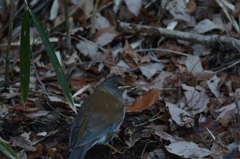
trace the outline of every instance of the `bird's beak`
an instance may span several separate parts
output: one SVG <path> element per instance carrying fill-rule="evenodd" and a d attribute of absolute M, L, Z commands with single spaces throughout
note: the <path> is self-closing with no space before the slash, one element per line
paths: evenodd
<path fill-rule="evenodd" d="M 121 85 L 123 86 L 118 86 L 119 89 L 126 89 L 134 87 L 131 85 Z"/>

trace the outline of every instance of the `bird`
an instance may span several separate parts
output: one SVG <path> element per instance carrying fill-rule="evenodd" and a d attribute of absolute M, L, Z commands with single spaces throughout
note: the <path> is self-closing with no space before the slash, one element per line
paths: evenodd
<path fill-rule="evenodd" d="M 69 159 L 84 159 L 87 152 L 90 148 L 96 144 L 100 144 L 107 145 L 112 139 L 121 125 L 125 117 L 125 104 L 122 95 L 125 89 L 134 87 L 125 83 L 121 78 L 117 76 L 112 77 L 108 78 L 95 88 L 94 92 L 86 99 L 80 107 L 73 123 L 71 127 L 71 131 L 69 139 L 69 146 L 73 147 Z"/>

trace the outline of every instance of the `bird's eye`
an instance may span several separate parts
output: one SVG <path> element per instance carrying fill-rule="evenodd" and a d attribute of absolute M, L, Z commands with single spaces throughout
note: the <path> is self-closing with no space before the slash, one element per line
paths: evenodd
<path fill-rule="evenodd" d="M 118 83 L 117 81 L 113 81 L 112 84 L 116 86 Z"/>

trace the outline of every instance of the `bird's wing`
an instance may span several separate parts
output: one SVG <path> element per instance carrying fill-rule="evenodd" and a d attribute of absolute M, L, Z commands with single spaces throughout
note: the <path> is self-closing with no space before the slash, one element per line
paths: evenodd
<path fill-rule="evenodd" d="M 75 119 L 75 121 L 72 125 L 71 127 L 71 131 L 69 141 L 69 145 L 72 146 L 74 145 L 77 139 L 80 129 L 81 125 L 83 125 L 84 121 L 85 120 L 86 120 L 87 115 L 85 114 L 84 113 L 81 109 L 81 107 L 78 112 L 78 114 Z"/>
<path fill-rule="evenodd" d="M 101 98 L 96 98 L 100 100 L 94 102 L 94 101 L 90 99 L 86 102 L 88 106 L 85 106 L 85 108 L 88 108 L 88 111 L 83 110 L 82 114 L 84 114 L 87 116 L 83 119 L 83 117 L 81 118 L 82 122 L 80 127 L 82 128 L 83 124 L 86 129 L 84 133 L 85 134 L 80 135 L 80 139 L 76 142 L 75 147 L 83 146 L 90 143 L 94 143 L 107 134 L 111 135 L 110 136 L 109 141 L 113 137 L 115 133 L 121 124 L 124 118 L 125 114 L 125 106 L 123 102 L 123 101 L 118 99 L 113 96 L 109 96 L 109 94 L 105 94 L 105 92 L 101 92 L 96 95 L 96 96 L 101 94 Z M 98 106 L 92 107 L 90 106 L 93 105 L 95 104 Z M 79 126 L 78 128 L 74 128 L 79 130 Z M 104 145 L 104 143 L 106 142 L 102 141 Z M 77 134 L 78 136 L 79 138 L 79 134 Z"/>

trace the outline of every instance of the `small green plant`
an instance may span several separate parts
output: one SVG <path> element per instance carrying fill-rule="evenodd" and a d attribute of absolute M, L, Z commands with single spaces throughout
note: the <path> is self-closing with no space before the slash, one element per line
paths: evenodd
<path fill-rule="evenodd" d="M 58 60 L 54 50 L 50 42 L 48 37 L 45 32 L 36 15 L 28 8 L 24 12 L 22 24 L 21 39 L 21 49 L 20 62 L 20 68 L 21 94 L 24 104 L 25 104 L 27 100 L 29 87 L 30 69 L 30 48 L 29 31 L 30 33 L 29 25 L 30 17 L 31 17 L 35 26 L 36 27 L 39 34 L 44 45 L 51 62 L 52 62 L 57 78 L 62 89 L 63 94 L 65 97 L 68 103 L 73 110 L 75 112 L 76 112 L 76 108 L 75 108 L 71 92 L 67 81 L 61 66 Z"/>

